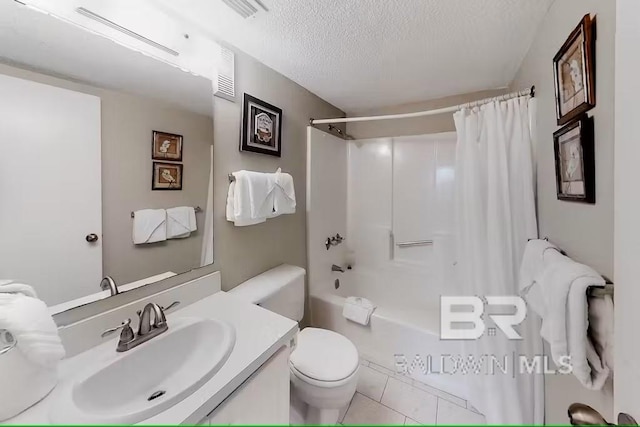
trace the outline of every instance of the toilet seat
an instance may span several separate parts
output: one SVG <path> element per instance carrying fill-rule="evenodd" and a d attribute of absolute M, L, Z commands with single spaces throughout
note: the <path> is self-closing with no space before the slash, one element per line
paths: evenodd
<path fill-rule="evenodd" d="M 359 365 L 359 359 L 357 350 L 354 344 L 344 336 L 332 331 L 316 328 L 305 328 L 298 335 L 297 345 L 290 355 L 290 366 L 292 373 L 303 381 L 315 385 L 327 387 L 337 386 L 349 379 L 356 373 Z"/>

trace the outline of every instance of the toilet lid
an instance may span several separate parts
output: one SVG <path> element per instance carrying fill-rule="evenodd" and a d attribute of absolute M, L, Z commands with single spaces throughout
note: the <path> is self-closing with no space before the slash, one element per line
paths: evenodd
<path fill-rule="evenodd" d="M 356 371 L 359 363 L 359 357 L 355 345 L 345 337 L 333 331 L 309 327 L 299 331 L 297 345 L 290 357 L 290 362 L 293 368 L 305 376 L 320 381 L 337 381 L 347 378 Z"/>

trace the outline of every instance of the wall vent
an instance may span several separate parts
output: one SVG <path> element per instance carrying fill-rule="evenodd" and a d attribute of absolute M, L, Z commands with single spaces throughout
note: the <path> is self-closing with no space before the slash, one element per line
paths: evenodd
<path fill-rule="evenodd" d="M 218 89 L 214 96 L 226 99 L 235 103 L 235 54 L 230 50 L 224 47 L 220 46 L 220 51 L 218 75 Z"/>
<path fill-rule="evenodd" d="M 245 19 L 254 16 L 258 11 L 258 7 L 268 13 L 268 9 L 265 5 L 261 0 L 255 0 L 251 1 L 247 0 L 221 0 L 229 7 Z"/>

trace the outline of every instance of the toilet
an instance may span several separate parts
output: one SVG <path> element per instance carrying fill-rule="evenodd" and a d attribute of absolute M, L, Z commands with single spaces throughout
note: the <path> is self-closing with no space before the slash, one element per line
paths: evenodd
<path fill-rule="evenodd" d="M 290 355 L 289 361 L 291 385 L 291 400 L 294 405 L 302 404 L 303 408 L 296 408 L 301 414 L 306 424 L 333 424 L 337 423 L 341 409 L 346 408 L 355 393 L 359 368 L 359 357 L 356 347 L 350 340 L 338 333 L 323 329 L 309 327 L 301 330 L 297 336 L 297 342 Z M 230 291 L 232 295 L 299 322 L 303 318 L 305 290 L 304 280 L 306 272 L 301 267 L 282 265 L 246 281 Z"/>

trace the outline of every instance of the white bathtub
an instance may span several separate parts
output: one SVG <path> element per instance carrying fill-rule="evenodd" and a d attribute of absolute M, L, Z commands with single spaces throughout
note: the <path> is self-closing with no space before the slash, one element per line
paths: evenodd
<path fill-rule="evenodd" d="M 462 398 L 466 396 L 463 377 L 446 374 L 452 370 L 440 366 L 441 356 L 461 354 L 460 342 L 440 340 L 439 335 L 439 311 L 437 301 L 432 301 L 432 306 L 417 306 L 406 301 L 400 301 L 396 298 L 384 298 L 380 295 L 368 295 L 356 292 L 357 286 L 351 275 L 347 274 L 340 277 L 340 288 L 336 290 L 333 281 L 311 288 L 322 289 L 322 292 L 311 293 L 310 298 L 311 319 L 312 325 L 338 332 L 349 338 L 357 347 L 361 357 L 397 372 L 403 368 L 398 368 L 397 361 L 402 360 L 401 354 L 410 362 L 418 356 L 424 361 L 431 361 L 431 372 L 425 373 L 422 369 L 416 368 L 409 374 L 412 378 Z M 366 297 L 372 300 L 377 307 L 368 326 L 363 326 L 346 320 L 342 315 L 344 299 L 350 295 Z"/>

